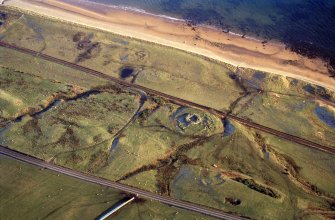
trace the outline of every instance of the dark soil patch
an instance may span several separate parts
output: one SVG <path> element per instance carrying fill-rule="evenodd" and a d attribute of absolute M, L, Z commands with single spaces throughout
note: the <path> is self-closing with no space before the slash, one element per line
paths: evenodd
<path fill-rule="evenodd" d="M 78 42 L 83 40 L 85 36 L 85 33 L 81 32 L 76 33 L 73 37 L 73 42 Z"/>
<path fill-rule="evenodd" d="M 35 134 L 37 135 L 41 135 L 43 134 L 38 122 L 38 119 L 34 118 L 30 120 L 22 126 L 22 127 L 24 134 L 28 134 L 31 133 L 32 130 L 37 133 Z"/>
<path fill-rule="evenodd" d="M 88 59 L 91 59 L 96 57 L 100 54 L 101 50 L 101 46 L 99 42 L 94 42 L 96 43 L 89 44 L 89 46 L 87 46 L 87 48 L 84 52 L 79 54 L 76 60 L 76 62 L 82 62 Z"/>
<path fill-rule="evenodd" d="M 256 191 L 274 198 L 279 198 L 279 194 L 278 194 L 271 189 L 258 184 L 253 180 L 251 179 L 245 179 L 238 177 L 234 179 L 233 180 L 243 184 L 247 186 L 249 188 Z"/>
<path fill-rule="evenodd" d="M 76 62 L 82 62 L 88 59 L 94 58 L 98 56 L 100 53 L 102 48 L 100 42 L 93 42 L 92 40 L 93 38 L 93 34 L 88 34 L 81 32 L 77 32 L 73 37 L 73 42 L 76 43 L 78 51 L 79 50 L 83 50 L 83 52 L 79 54 L 77 58 L 76 57 Z"/>
<path fill-rule="evenodd" d="M 124 176 L 117 181 L 120 181 L 125 180 L 134 176 L 143 172 L 155 169 L 160 165 L 156 164 L 150 164 L 148 165 L 142 166 L 141 168 L 137 169 L 136 170 L 129 173 Z"/>
<path fill-rule="evenodd" d="M 241 200 L 240 199 L 232 198 L 225 198 L 225 201 L 231 204 L 232 205 L 236 206 L 241 204 Z"/>
<path fill-rule="evenodd" d="M 99 170 L 106 165 L 107 165 L 108 159 L 108 153 L 104 151 L 101 150 L 91 156 L 90 161 L 88 167 L 88 172 L 92 173 L 96 173 Z"/>
<path fill-rule="evenodd" d="M 138 116 L 138 120 L 141 125 L 143 125 L 144 122 L 155 112 L 160 108 L 160 105 L 156 105 L 155 107 L 151 108 L 147 108 L 143 110 L 140 112 L 139 112 Z"/>
<path fill-rule="evenodd" d="M 140 61 L 144 60 L 144 58 L 148 56 L 146 52 L 144 51 L 139 51 L 134 54 L 137 56 L 137 60 Z"/>
<path fill-rule="evenodd" d="M 62 146 L 70 148 L 75 150 L 76 149 L 79 147 L 80 140 L 78 138 L 75 134 L 72 128 L 67 128 L 65 132 L 63 134 L 58 141 L 58 145 L 59 144 Z"/>
<path fill-rule="evenodd" d="M 329 206 L 330 204 L 330 209 L 335 211 L 335 201 L 334 201 L 330 202 Z"/>

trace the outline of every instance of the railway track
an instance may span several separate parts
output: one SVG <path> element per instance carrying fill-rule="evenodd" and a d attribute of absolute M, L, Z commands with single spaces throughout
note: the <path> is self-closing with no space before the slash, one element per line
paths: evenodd
<path fill-rule="evenodd" d="M 180 200 L 165 196 L 163 196 L 137 188 L 124 184 L 107 180 L 102 178 L 90 175 L 53 164 L 19 152 L 0 145 L 0 154 L 40 167 L 64 174 L 65 175 L 69 176 L 85 181 L 116 189 L 135 195 L 142 198 L 152 200 L 169 205 L 180 208 L 200 213 L 209 216 L 221 219 L 230 220 L 241 220 L 245 218 L 226 213 L 220 210 L 215 209 L 205 206 Z"/>
<path fill-rule="evenodd" d="M 169 100 L 171 102 L 177 104 L 200 109 L 211 113 L 221 118 L 228 118 L 246 126 L 293 142 L 303 145 L 307 147 L 322 151 L 333 154 L 335 154 L 335 146 L 327 146 L 316 143 L 300 137 L 296 136 L 267 127 L 237 116 L 223 112 L 219 110 L 215 109 L 196 103 L 176 97 L 155 90 L 136 84 L 129 83 L 123 80 L 86 67 L 51 56 L 26 48 L 21 47 L 14 45 L 9 44 L 0 41 L 0 46 L 6 48 L 11 49 L 34 56 L 68 67 L 74 69 L 81 71 L 88 74 L 108 80 L 123 86 L 138 89 L 143 91 L 147 93 L 147 94 L 159 96 Z"/>

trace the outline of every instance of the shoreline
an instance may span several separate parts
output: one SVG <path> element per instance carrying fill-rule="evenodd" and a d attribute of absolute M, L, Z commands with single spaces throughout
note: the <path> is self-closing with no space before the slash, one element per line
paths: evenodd
<path fill-rule="evenodd" d="M 80 3 L 85 4 L 91 5 L 95 5 L 99 7 L 106 7 L 117 10 L 121 10 L 133 12 L 146 15 L 155 17 L 163 19 L 165 19 L 169 22 L 181 22 L 190 23 L 192 22 L 185 19 L 179 18 L 178 18 L 162 14 L 155 14 L 147 11 L 143 9 L 141 9 L 134 7 L 122 5 L 116 5 L 100 3 L 92 1 L 84 0 L 74 0 L 79 3 L 78 5 L 80 8 Z M 259 42 L 263 42 L 264 40 L 244 34 L 235 32 L 228 30 L 225 32 L 223 31 L 224 33 L 234 35 L 239 37 L 243 37 L 247 39 L 253 40 Z M 218 28 L 207 24 L 196 24 L 198 25 L 194 25 L 194 26 L 207 28 L 216 31 L 222 31 Z M 71 4 L 72 0 L 60 0 L 62 1 Z"/>
<path fill-rule="evenodd" d="M 128 11 L 139 13 L 147 15 L 161 18 L 173 21 L 177 21 L 186 22 L 186 20 L 184 19 L 177 18 L 162 14 L 156 14 L 148 12 L 146 10 L 133 7 L 129 6 L 119 5 L 120 6 L 109 4 L 100 3 L 96 2 L 93 2 L 85 0 L 76 0 L 77 2 L 85 4 L 98 5 L 96 6 L 107 7 L 112 9 Z M 68 3 L 72 1 L 70 0 L 70 1 L 63 0 L 61 1 L 66 2 Z"/>
<path fill-rule="evenodd" d="M 68 4 L 69 0 L 56 1 L 54 0 L 7 0 L 4 5 L 14 7 L 64 22 L 70 22 L 90 28 L 94 28 L 124 36 L 175 48 L 188 52 L 206 57 L 238 67 L 243 67 L 286 76 L 294 78 L 335 90 L 335 80 L 329 77 L 325 63 L 320 59 L 309 59 L 286 49 L 283 43 L 271 41 L 264 43 L 257 39 L 242 38 L 240 35 L 232 33 L 225 33 L 217 29 L 203 25 L 194 26 L 190 25 L 184 20 L 171 20 L 170 17 L 164 17 L 156 16 L 142 12 L 130 10 L 125 10 L 116 6 L 105 7 L 101 8 L 101 3 L 92 3 L 96 5 L 92 8 L 81 3 L 92 4 L 86 1 L 76 1 L 76 4 Z"/>

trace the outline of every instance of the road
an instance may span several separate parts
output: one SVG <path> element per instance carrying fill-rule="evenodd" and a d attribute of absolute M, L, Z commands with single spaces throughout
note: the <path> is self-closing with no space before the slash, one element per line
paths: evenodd
<path fill-rule="evenodd" d="M 123 86 L 138 89 L 143 91 L 147 93 L 147 94 L 159 96 L 169 100 L 171 102 L 177 104 L 200 109 L 211 113 L 221 118 L 228 118 L 233 120 L 248 127 L 288 140 L 305 146 L 311 148 L 333 154 L 335 154 L 335 146 L 327 146 L 316 143 L 300 137 L 296 136 L 267 127 L 256 123 L 249 120 L 238 117 L 234 115 L 225 113 L 225 112 L 196 103 L 176 97 L 142 86 L 141 85 L 129 83 L 120 79 L 89 68 L 54 57 L 44 54 L 38 52 L 30 49 L 21 47 L 14 45 L 9 44 L 0 41 L 0 46 L 11 49 L 34 56 L 68 67 L 74 69 L 81 71 L 88 74 L 108 80 Z"/>
<path fill-rule="evenodd" d="M 28 155 L 10 149 L 0 145 L 0 154 L 34 165 L 57 172 L 85 181 L 116 189 L 135 195 L 139 197 L 159 202 L 176 207 L 196 212 L 213 217 L 221 219 L 230 220 L 240 220 L 245 218 L 236 216 L 223 212 L 219 210 L 196 204 L 160 195 L 136 188 L 120 183 L 111 181 L 101 178 L 83 173 L 63 167 L 50 163 L 44 161 Z"/>

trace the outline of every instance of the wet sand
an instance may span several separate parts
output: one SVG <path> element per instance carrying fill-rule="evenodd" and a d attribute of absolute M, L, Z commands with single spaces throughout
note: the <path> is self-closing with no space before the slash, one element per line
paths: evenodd
<path fill-rule="evenodd" d="M 92 4 L 85 1 L 78 1 L 66 0 L 62 1 L 50 0 L 6 0 L 5 5 L 13 6 L 67 22 L 72 22 L 83 25 L 100 29 L 121 35 L 135 38 L 172 47 L 201 55 L 236 66 L 249 68 L 292 77 L 335 90 L 335 79 L 329 77 L 328 70 L 326 67 L 326 63 L 319 59 L 309 59 L 286 49 L 283 43 L 271 41 L 263 44 L 261 40 L 246 38 L 232 34 L 223 32 L 214 28 L 202 26 L 192 26 L 183 21 L 164 18 L 134 11 L 110 7 L 106 7 L 96 4 Z"/>

